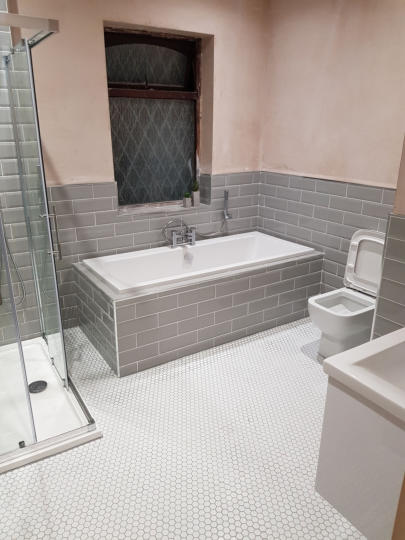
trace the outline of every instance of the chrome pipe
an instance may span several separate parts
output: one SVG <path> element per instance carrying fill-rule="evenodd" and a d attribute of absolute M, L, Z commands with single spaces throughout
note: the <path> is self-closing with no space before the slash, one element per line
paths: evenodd
<path fill-rule="evenodd" d="M 225 190 L 224 193 L 224 211 L 223 209 L 224 216 L 224 220 L 226 221 L 232 218 L 232 214 L 229 211 L 229 190 Z"/>

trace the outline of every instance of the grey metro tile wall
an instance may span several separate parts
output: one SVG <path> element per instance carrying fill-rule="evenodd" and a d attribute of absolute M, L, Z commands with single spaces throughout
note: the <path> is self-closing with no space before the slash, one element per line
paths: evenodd
<path fill-rule="evenodd" d="M 78 323 L 77 303 L 73 277 L 72 264 L 87 258 L 161 246 L 165 244 L 161 232 L 162 226 L 174 217 L 181 217 L 190 225 L 196 225 L 199 233 L 220 233 L 223 213 L 223 193 L 226 188 L 230 193 L 230 207 L 233 217 L 222 232 L 239 232 L 257 229 L 257 215 L 260 173 L 254 172 L 227 175 L 205 176 L 201 181 L 203 203 L 197 208 L 159 211 L 156 207 L 152 212 L 123 212 L 118 205 L 116 182 L 59 186 L 47 188 L 51 209 L 55 208 L 62 254 L 62 261 L 56 261 L 62 313 L 65 327 L 74 326 Z"/>
<path fill-rule="evenodd" d="M 394 202 L 395 190 L 290 175 L 262 172 L 261 176 L 259 206 L 259 229 L 292 241 L 301 242 L 325 253 L 322 281 L 322 292 L 342 287 L 350 239 L 357 229 L 373 229 L 385 232 L 388 217 Z"/>
<path fill-rule="evenodd" d="M 224 231 L 235 232 L 258 230 L 290 240 L 309 245 L 325 253 L 322 281 L 322 291 L 341 287 L 350 239 L 354 231 L 360 228 L 373 228 L 385 230 L 386 218 L 392 207 L 395 191 L 392 190 L 296 176 L 262 172 L 250 172 L 225 175 L 202 175 L 200 179 L 202 205 L 195 209 L 182 209 L 178 211 L 159 211 L 135 213 L 124 213 L 118 206 L 115 182 L 61 186 L 48 188 L 50 203 L 56 210 L 63 257 L 63 261 L 57 263 L 63 317 L 65 326 L 77 325 L 77 303 L 75 297 L 71 265 L 85 258 L 159 246 L 163 244 L 160 229 L 170 218 L 182 216 L 188 224 L 196 225 L 200 233 L 219 232 L 222 224 L 223 193 L 226 188 L 229 192 L 232 218 Z"/>
<path fill-rule="evenodd" d="M 27 238 L 27 233 L 21 191 L 21 182 L 18 172 L 5 71 L 1 61 L 0 74 L 0 198 L 1 214 L 10 251 L 22 280 L 26 295 L 23 301 L 23 289 L 16 271 L 12 262 L 9 257 L 13 292 L 16 304 L 20 335 L 23 339 L 27 339 L 39 336 L 41 332 L 38 307 L 34 284 L 31 258 Z M 32 150 L 37 141 L 34 126 L 34 117 L 31 108 L 26 106 L 24 100 L 29 84 L 28 73 L 22 65 L 19 70 L 17 65 L 13 65 L 13 69 L 10 74 L 15 94 L 19 97 L 16 112 L 19 134 L 23 141 L 24 159 L 28 172 L 31 173 L 34 160 Z M 0 306 L 0 344 L 15 342 L 16 334 L 11 312 L 11 307 L 4 264 L 2 264 L 0 277 L 2 302 Z M 35 207 L 38 201 L 38 191 L 29 173 L 22 179 L 26 184 L 28 205 Z M 9 51 L 11 41 L 9 32 L 2 29 L 0 33 L 0 57 Z M 37 223 L 33 222 L 32 227 L 34 236 L 37 230 Z M 6 6 L 0 6 L 7 11 Z"/>
<path fill-rule="evenodd" d="M 405 216 L 391 214 L 389 218 L 383 262 L 382 278 L 379 292 L 377 300 L 376 315 L 374 325 L 374 337 L 378 337 L 399 329 L 405 326 Z"/>
<path fill-rule="evenodd" d="M 97 281 L 91 282 L 80 264 L 74 267 L 79 299 L 79 320 L 82 328 L 113 370 L 120 376 L 128 375 L 210 347 L 301 318 L 307 315 L 307 302 L 309 297 L 319 292 L 322 266 L 322 254 L 314 253 L 288 262 L 276 263 L 260 269 L 242 271 L 220 279 L 214 277 L 204 283 L 181 286 L 164 291 L 122 300 L 110 298 L 97 287 Z"/>

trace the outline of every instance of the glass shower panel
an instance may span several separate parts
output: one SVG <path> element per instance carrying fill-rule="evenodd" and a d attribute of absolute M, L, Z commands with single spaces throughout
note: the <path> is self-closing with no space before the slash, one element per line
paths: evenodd
<path fill-rule="evenodd" d="M 27 230 L 40 316 L 42 333 L 48 344 L 49 352 L 56 369 L 67 387 L 68 381 L 56 277 L 50 221 L 43 169 L 42 150 L 41 150 L 30 49 L 27 43 L 23 41 L 7 59 L 7 79 L 10 101 L 11 116 L 16 144 L 16 151 Z"/>
<path fill-rule="evenodd" d="M 3 222 L 0 215 L 0 280 L 1 285 L 0 292 L 0 316 L 1 326 L 0 337 L 1 341 L 0 352 L 0 456 L 36 442 L 36 437 L 30 401 L 22 348 L 18 330 L 16 306 L 14 300 L 12 277 L 14 265 L 4 232 Z M 17 302 L 24 297 L 16 298 Z"/>

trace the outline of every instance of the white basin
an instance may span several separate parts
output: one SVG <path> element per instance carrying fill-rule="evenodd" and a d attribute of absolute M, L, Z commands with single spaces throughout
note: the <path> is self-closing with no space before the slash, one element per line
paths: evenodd
<path fill-rule="evenodd" d="M 405 328 L 376 339 L 344 352 L 330 357 L 323 362 L 324 371 L 331 377 L 380 407 L 400 420 L 405 422 Z"/>
<path fill-rule="evenodd" d="M 326 499 L 370 540 L 391 540 L 405 468 L 405 328 L 397 331 L 324 360 L 324 370 L 329 376 L 328 387 L 318 464 L 316 490 Z"/>

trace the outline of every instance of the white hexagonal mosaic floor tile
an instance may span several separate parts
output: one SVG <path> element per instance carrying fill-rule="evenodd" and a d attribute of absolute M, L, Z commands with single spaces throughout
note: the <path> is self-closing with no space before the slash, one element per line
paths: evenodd
<path fill-rule="evenodd" d="M 363 538 L 341 515 L 314 491 L 314 485 L 327 379 L 316 359 L 318 332 L 308 320 L 303 320 L 178 360 L 133 376 L 117 380 L 79 329 L 68 330 L 73 377 L 104 436 L 100 440 L 0 476 L 0 539 L 6 539 L 251 539 L 358 539 Z"/>

